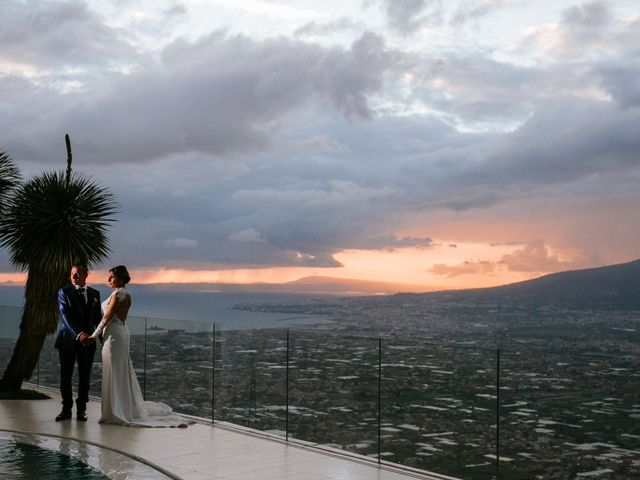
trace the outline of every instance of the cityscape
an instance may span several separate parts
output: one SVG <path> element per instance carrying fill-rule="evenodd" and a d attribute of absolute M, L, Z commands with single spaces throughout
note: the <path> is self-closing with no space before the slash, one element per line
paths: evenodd
<path fill-rule="evenodd" d="M 147 325 L 147 335 L 132 335 L 131 355 L 147 399 L 165 401 L 179 412 L 237 424 L 302 441 L 345 450 L 390 462 L 466 479 L 574 478 L 629 479 L 640 476 L 640 348 L 635 327 L 637 311 L 573 311 L 559 306 L 534 309 L 513 305 L 451 304 L 401 295 L 388 297 L 328 298 L 277 304 L 241 305 L 237 308 L 317 315 L 324 320 L 314 328 L 234 330 L 216 332 L 214 343 L 210 324 L 186 328 L 179 322 Z M 57 356 L 49 341 L 41 357 L 37 380 L 42 384 L 57 386 Z M 94 366 L 92 393 L 99 395 L 99 353 Z M 3 345 L 3 357 L 11 347 Z"/>

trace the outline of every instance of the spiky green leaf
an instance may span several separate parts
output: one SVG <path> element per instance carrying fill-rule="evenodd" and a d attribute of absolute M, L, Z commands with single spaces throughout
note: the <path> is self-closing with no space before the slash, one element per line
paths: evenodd
<path fill-rule="evenodd" d="M 21 269 L 56 272 L 65 271 L 75 262 L 82 261 L 92 264 L 100 262 L 110 252 L 106 232 L 115 212 L 115 204 L 113 195 L 86 176 L 74 172 L 67 184 L 64 172 L 49 172 L 36 177 L 20 185 L 8 201 L 6 215 L 0 219 L 0 245 L 9 248 L 11 262 Z"/>

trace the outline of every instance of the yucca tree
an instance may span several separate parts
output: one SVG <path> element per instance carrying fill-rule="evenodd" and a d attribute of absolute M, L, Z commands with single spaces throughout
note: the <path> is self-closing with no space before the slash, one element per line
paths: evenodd
<path fill-rule="evenodd" d="M 18 170 L 7 154 L 4 152 L 0 152 L 0 218 L 3 214 L 6 206 L 6 201 L 11 191 L 18 185 L 20 178 Z"/>
<path fill-rule="evenodd" d="M 85 176 L 71 171 L 71 155 L 68 143 L 69 159 L 67 172 L 45 173 L 21 184 L 9 198 L 5 214 L 0 220 L 0 245 L 9 248 L 11 262 L 23 271 L 28 270 L 25 292 L 25 302 L 20 327 L 20 332 L 10 361 L 0 382 L 0 391 L 19 391 L 23 381 L 30 379 L 38 360 L 46 336 L 55 332 L 58 321 L 57 290 L 69 282 L 69 271 L 72 264 L 80 261 L 90 265 L 102 261 L 109 252 L 106 230 L 115 211 L 114 197 L 110 192 Z"/>

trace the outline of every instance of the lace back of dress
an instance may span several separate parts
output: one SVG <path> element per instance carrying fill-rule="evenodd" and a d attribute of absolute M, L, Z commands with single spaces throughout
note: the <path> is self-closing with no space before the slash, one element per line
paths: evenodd
<path fill-rule="evenodd" d="M 131 304 L 131 298 L 127 291 L 123 288 L 113 292 L 118 297 L 119 303 L 114 313 L 117 318 L 123 323 L 126 321 Z"/>

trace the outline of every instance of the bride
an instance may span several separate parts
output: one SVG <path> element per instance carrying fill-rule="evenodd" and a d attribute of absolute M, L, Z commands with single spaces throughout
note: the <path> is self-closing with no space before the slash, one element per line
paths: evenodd
<path fill-rule="evenodd" d="M 109 270 L 108 284 L 114 290 L 102 304 L 103 319 L 90 337 L 90 342 L 103 333 L 102 360 L 101 416 L 100 423 L 106 423 L 131 426 L 162 427 L 186 427 L 188 422 L 184 419 L 174 414 L 169 406 L 163 403 L 144 401 L 140 387 L 129 354 L 129 345 L 130 339 L 129 330 L 125 322 L 131 305 L 131 294 L 124 288 L 130 279 L 126 266 L 119 265 Z"/>

